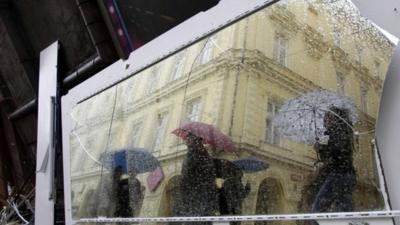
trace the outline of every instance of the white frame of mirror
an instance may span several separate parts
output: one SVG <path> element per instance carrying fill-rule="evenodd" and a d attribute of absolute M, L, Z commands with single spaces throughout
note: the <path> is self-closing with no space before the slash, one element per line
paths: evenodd
<path fill-rule="evenodd" d="M 80 219 L 75 222 L 72 218 L 71 199 L 70 148 L 69 137 L 74 121 L 70 118 L 70 113 L 73 107 L 79 103 L 126 79 L 175 53 L 184 48 L 233 23 L 278 1 L 279 0 L 250 0 L 246 1 L 234 0 L 221 0 L 218 5 L 205 12 L 200 13 L 160 36 L 133 52 L 126 61 L 120 60 L 111 65 L 84 82 L 70 90 L 68 94 L 62 97 L 62 127 L 64 174 L 64 186 L 65 212 L 66 224 L 70 225 L 78 223 L 91 222 L 105 223 L 112 222 L 156 222 L 179 221 L 217 221 L 221 222 L 232 221 L 305 220 L 328 220 L 347 219 L 351 220 L 371 218 L 376 218 L 386 220 L 396 216 L 400 216 L 400 211 L 378 211 L 362 212 L 330 213 L 304 214 L 294 214 L 234 216 L 202 217 L 168 217 L 146 218 L 94 218 Z"/>

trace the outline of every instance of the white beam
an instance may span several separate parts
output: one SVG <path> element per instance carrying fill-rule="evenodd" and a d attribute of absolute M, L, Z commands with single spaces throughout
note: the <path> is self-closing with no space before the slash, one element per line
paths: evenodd
<path fill-rule="evenodd" d="M 58 52 L 59 45 L 56 41 L 40 53 L 39 84 L 38 109 L 37 145 L 36 185 L 35 198 L 35 224 L 42 225 L 54 225 L 54 206 L 53 191 L 54 165 L 53 129 L 53 116 L 54 114 L 52 101 L 56 97 L 57 85 L 57 74 Z"/>

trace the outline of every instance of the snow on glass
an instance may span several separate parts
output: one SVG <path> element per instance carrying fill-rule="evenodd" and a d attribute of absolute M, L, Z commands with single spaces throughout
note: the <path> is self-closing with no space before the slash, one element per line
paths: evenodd
<path fill-rule="evenodd" d="M 357 9 L 349 0 L 312 0 L 306 1 L 292 0 L 279 2 L 251 15 L 196 43 L 76 106 L 71 113 L 74 123 L 70 138 L 72 215 L 74 219 L 105 217 L 158 217 L 275 214 L 383 210 L 384 204 L 374 154 L 373 138 L 383 81 L 395 46 L 375 24 L 360 15 Z M 205 221 L 197 224 L 211 224 Z"/>

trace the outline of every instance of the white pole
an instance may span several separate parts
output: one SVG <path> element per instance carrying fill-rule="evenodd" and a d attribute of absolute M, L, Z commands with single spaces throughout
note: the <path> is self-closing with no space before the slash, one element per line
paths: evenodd
<path fill-rule="evenodd" d="M 58 53 L 59 43 L 55 42 L 45 49 L 40 54 L 39 83 L 38 109 L 37 150 L 35 202 L 35 224 L 42 225 L 54 225 L 54 200 L 53 196 L 54 160 L 53 131 L 54 123 L 53 119 L 54 112 L 53 103 L 56 96 L 57 86 L 57 73 Z"/>

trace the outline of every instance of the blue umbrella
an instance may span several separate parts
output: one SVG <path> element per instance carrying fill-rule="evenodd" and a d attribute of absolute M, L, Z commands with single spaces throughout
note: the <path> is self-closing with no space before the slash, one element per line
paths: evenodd
<path fill-rule="evenodd" d="M 121 168 L 123 173 L 127 173 L 126 153 L 125 151 L 124 151 L 119 151 L 112 153 L 112 155 L 111 160 L 112 158 L 111 164 L 113 168 L 119 167 Z"/>
<path fill-rule="evenodd" d="M 232 160 L 233 164 L 234 164 L 243 171 L 247 173 L 258 172 L 258 171 L 267 170 L 265 169 L 269 168 L 269 164 L 265 162 L 260 160 L 253 157 L 249 157 L 247 158 L 241 159 L 233 161 Z"/>
<path fill-rule="evenodd" d="M 122 149 L 108 152 L 102 157 L 104 163 L 106 167 L 115 168 L 120 167 L 123 173 L 131 172 L 142 173 L 153 171 L 159 166 L 159 162 L 156 157 L 155 157 L 149 152 L 144 149 L 140 148 L 133 148 L 131 149 Z"/>

